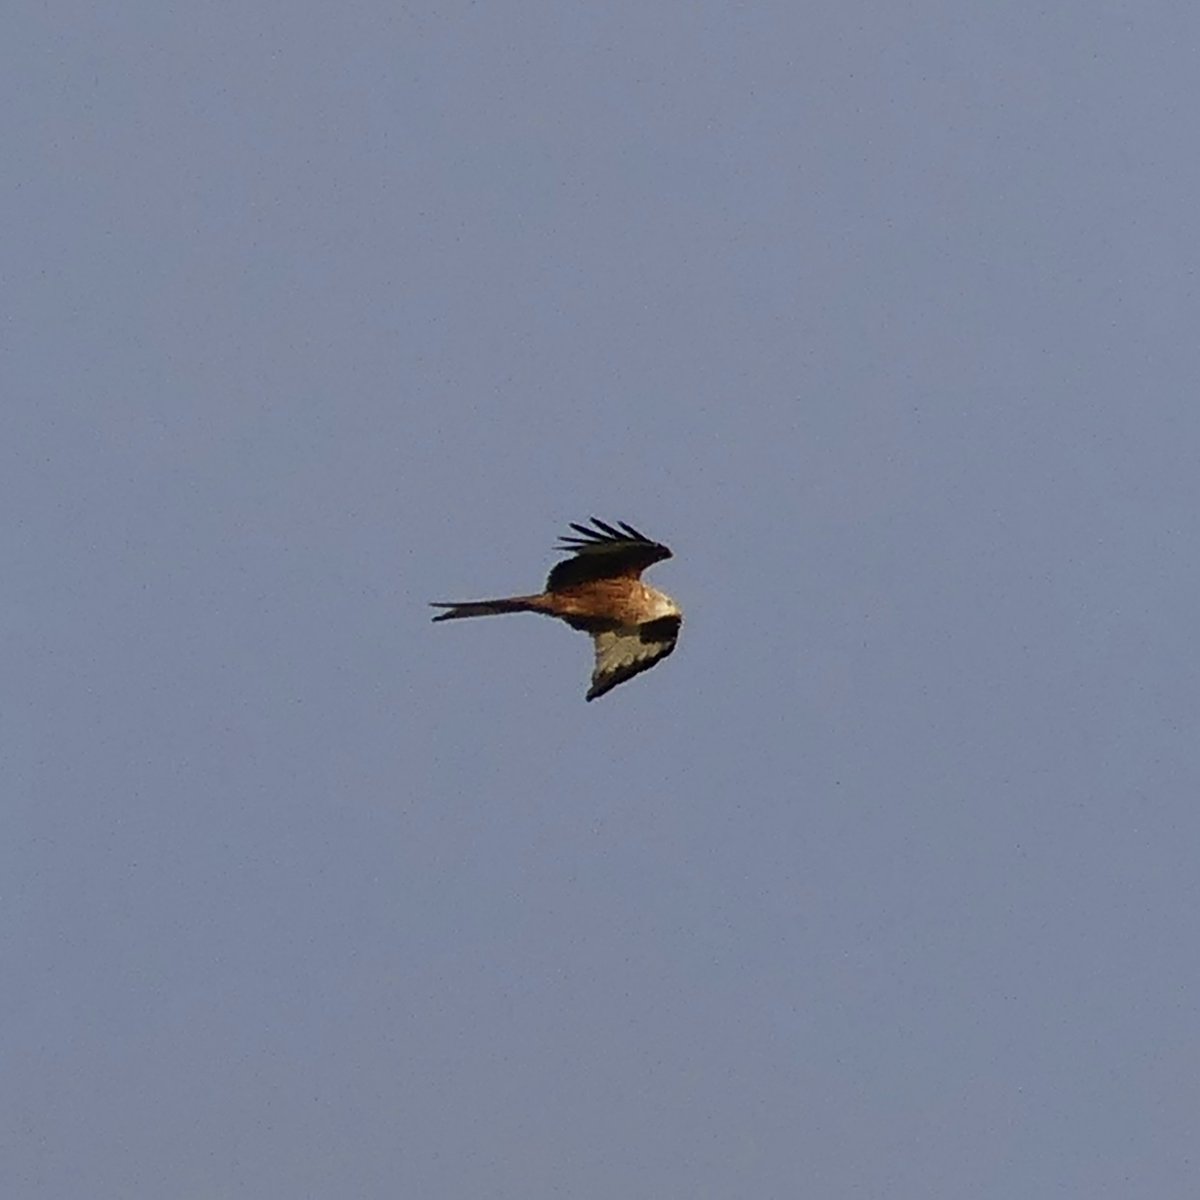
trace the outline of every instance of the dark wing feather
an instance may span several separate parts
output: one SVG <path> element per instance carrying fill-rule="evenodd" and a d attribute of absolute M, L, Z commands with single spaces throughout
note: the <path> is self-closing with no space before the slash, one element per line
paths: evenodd
<path fill-rule="evenodd" d="M 672 653 L 676 645 L 682 619 L 678 616 L 668 616 L 631 628 L 594 632 L 595 664 L 590 688 L 585 698 L 589 701 L 594 700 L 621 683 L 650 668 Z"/>
<path fill-rule="evenodd" d="M 651 540 L 623 521 L 618 528 L 592 517 L 593 528 L 573 522 L 569 526 L 580 536 L 566 535 L 561 540 L 561 549 L 572 552 L 572 557 L 557 564 L 551 571 L 545 589 L 550 592 L 599 579 L 623 577 L 636 578 L 649 566 L 672 556 L 668 547 Z"/>

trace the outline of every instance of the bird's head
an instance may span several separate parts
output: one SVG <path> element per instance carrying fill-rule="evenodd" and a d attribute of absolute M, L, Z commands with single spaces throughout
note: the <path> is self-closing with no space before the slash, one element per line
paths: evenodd
<path fill-rule="evenodd" d="M 657 619 L 674 616 L 682 616 L 682 610 L 674 599 L 666 594 L 655 590 L 652 599 L 652 607 L 653 615 L 650 619 Z"/>

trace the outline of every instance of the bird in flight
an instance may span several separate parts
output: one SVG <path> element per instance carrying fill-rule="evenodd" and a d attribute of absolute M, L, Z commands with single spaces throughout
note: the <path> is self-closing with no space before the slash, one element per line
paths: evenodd
<path fill-rule="evenodd" d="M 671 551 L 622 521 L 615 527 L 592 517 L 592 527 L 571 522 L 575 534 L 562 537 L 560 549 L 572 555 L 554 566 L 541 593 L 500 599 L 452 603 L 438 601 L 431 606 L 448 610 L 432 618 L 437 621 L 514 612 L 532 612 L 560 618 L 573 628 L 590 634 L 594 642 L 595 664 L 586 700 L 593 700 L 660 661 L 674 651 L 682 620 L 681 610 L 672 598 L 642 582 L 640 575 L 650 565 L 673 556 Z"/>

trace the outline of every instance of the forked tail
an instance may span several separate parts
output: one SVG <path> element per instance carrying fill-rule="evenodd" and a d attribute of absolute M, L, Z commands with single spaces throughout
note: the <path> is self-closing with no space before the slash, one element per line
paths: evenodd
<path fill-rule="evenodd" d="M 431 607 L 448 609 L 432 618 L 435 622 L 462 618 L 528 611 L 541 611 L 541 607 L 536 601 L 540 598 L 533 596 L 524 596 L 480 601 L 454 603 L 442 602 L 433 602 Z"/>

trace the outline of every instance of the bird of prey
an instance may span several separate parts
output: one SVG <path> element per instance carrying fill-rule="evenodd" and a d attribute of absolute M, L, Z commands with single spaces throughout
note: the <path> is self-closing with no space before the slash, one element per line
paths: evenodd
<path fill-rule="evenodd" d="M 586 698 L 590 702 L 619 684 L 652 667 L 674 650 L 682 621 L 681 610 L 672 598 L 640 581 L 641 572 L 654 563 L 672 557 L 671 551 L 622 521 L 618 528 L 592 517 L 592 527 L 571 522 L 575 534 L 562 537 L 560 549 L 572 554 L 552 568 L 542 593 L 491 600 L 432 604 L 448 610 L 432 618 L 437 621 L 514 612 L 533 612 L 560 618 L 573 628 L 590 633 L 594 644 L 595 664 Z"/>

